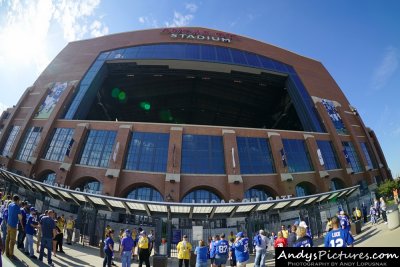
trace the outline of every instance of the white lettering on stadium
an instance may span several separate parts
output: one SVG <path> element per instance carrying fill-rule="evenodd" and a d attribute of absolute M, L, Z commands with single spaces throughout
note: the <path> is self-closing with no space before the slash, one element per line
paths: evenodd
<path fill-rule="evenodd" d="M 226 203 L 225 200 L 218 201 L 216 200 L 212 200 L 209 202 L 206 200 L 200 200 L 198 201 L 192 200 L 192 203 Z M 244 203 L 247 202 L 258 202 L 261 200 L 257 197 L 253 198 L 244 198 L 240 201 Z M 292 195 L 284 195 L 282 196 L 276 196 L 275 200 L 279 200 L 288 199 L 292 197 Z M 231 199 L 227 202 L 229 203 L 231 203 L 240 202 L 233 199 Z M 273 201 L 274 199 L 273 197 L 269 197 L 268 196 L 267 201 Z"/>
<path fill-rule="evenodd" d="M 197 40 L 206 40 L 218 42 L 231 43 L 231 39 L 229 38 L 222 37 L 216 36 L 196 35 L 192 34 L 184 34 L 182 33 L 180 34 L 173 33 L 169 35 L 172 38 L 188 39 Z"/>

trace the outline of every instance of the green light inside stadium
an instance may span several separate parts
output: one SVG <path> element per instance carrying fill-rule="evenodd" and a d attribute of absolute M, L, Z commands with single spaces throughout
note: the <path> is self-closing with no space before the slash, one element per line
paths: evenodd
<path fill-rule="evenodd" d="M 126 98 L 126 93 L 122 91 L 120 93 L 119 91 L 118 98 L 120 101 L 124 101 Z"/>
<path fill-rule="evenodd" d="M 148 102 L 141 102 L 140 105 L 141 108 L 147 111 L 151 109 L 151 104 Z"/>
<path fill-rule="evenodd" d="M 113 98 L 118 98 L 119 97 L 119 93 L 122 91 L 118 88 L 113 88 L 111 94 Z"/>

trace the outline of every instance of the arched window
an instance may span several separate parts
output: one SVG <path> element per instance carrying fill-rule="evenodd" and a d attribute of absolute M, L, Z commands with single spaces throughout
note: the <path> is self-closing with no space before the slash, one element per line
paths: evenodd
<path fill-rule="evenodd" d="M 244 198 L 251 199 L 257 199 L 257 201 L 266 201 L 270 196 L 271 198 L 271 194 L 265 190 L 264 190 L 260 188 L 251 188 L 245 192 Z"/>
<path fill-rule="evenodd" d="M 162 196 L 159 191 L 151 187 L 138 187 L 129 192 L 126 198 L 130 199 L 141 200 L 152 201 L 156 201 L 160 202 L 164 201 Z"/>
<path fill-rule="evenodd" d="M 204 189 L 198 189 L 200 190 L 195 190 L 190 192 L 184 196 L 181 202 L 186 203 L 206 203 L 217 202 L 221 202 L 221 198 L 212 192 Z"/>
<path fill-rule="evenodd" d="M 78 187 L 81 191 L 85 191 L 91 193 L 97 194 L 101 194 L 103 190 L 103 184 L 93 178 L 89 180 L 88 180 L 85 182 L 76 187 L 77 189 Z"/>
<path fill-rule="evenodd" d="M 331 181 L 331 190 L 336 190 L 343 189 L 345 187 L 343 181 L 341 181 L 341 180 L 337 178 L 333 178 Z"/>
<path fill-rule="evenodd" d="M 41 179 L 43 182 L 44 183 L 50 184 L 54 184 L 56 179 L 56 173 L 54 172 L 50 172 L 46 174 L 41 177 Z"/>
<path fill-rule="evenodd" d="M 306 196 L 315 193 L 315 189 L 313 185 L 311 183 L 305 182 L 304 182 L 297 184 L 295 190 L 296 192 L 296 197 Z"/>

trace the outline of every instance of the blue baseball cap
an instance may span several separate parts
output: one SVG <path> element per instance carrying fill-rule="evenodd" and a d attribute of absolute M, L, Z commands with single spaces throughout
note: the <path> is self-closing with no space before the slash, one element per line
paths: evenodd
<path fill-rule="evenodd" d="M 36 211 L 35 207 L 31 207 L 30 210 L 31 211 Z"/>
<path fill-rule="evenodd" d="M 243 232 L 238 232 L 236 235 L 236 237 L 243 237 L 244 236 Z"/>

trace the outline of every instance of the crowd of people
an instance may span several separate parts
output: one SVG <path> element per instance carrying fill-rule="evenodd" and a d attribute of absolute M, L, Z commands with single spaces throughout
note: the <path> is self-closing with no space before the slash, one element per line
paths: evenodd
<path fill-rule="evenodd" d="M 12 260 L 15 260 L 14 251 L 15 245 L 28 256 L 34 260 L 43 261 L 45 249 L 47 249 L 47 263 L 53 267 L 52 256 L 57 256 L 57 253 L 64 253 L 63 248 L 64 233 L 67 233 L 67 244 L 72 245 L 72 236 L 75 222 L 71 215 L 67 220 L 63 215 L 59 216 L 52 210 L 47 210 L 40 214 L 37 209 L 25 201 L 21 201 L 18 195 L 9 195 L 1 197 L 2 203 L 0 210 L 1 246 L 2 253 Z M 282 225 L 278 231 L 268 234 L 263 230 L 259 230 L 251 239 L 243 232 L 231 233 L 226 237 L 224 233 L 210 237 L 208 241 L 200 240 L 197 246 L 193 248 L 185 234 L 177 246 L 179 267 L 188 267 L 192 251 L 196 256 L 196 267 L 210 266 L 214 267 L 227 266 L 244 267 L 248 262 L 252 247 L 255 254 L 254 267 L 260 267 L 265 266 L 267 247 L 310 247 L 314 246 L 311 232 L 305 221 L 297 221 L 292 225 Z M 342 247 L 353 246 L 354 240 L 351 231 L 351 220 L 358 221 L 364 219 L 365 223 L 369 214 L 372 225 L 377 223 L 380 218 L 387 224 L 386 211 L 386 204 L 384 198 L 375 199 L 367 214 L 367 206 L 363 204 L 360 209 L 355 207 L 350 216 L 342 210 L 336 216 L 328 218 L 324 247 Z M 131 261 L 137 257 L 140 266 L 150 267 L 149 259 L 155 243 L 155 236 L 152 230 L 148 233 L 140 227 L 136 229 L 121 229 L 118 237 L 120 245 L 118 251 L 123 267 L 131 266 Z M 105 230 L 104 255 L 103 267 L 113 265 L 114 251 L 114 230 L 108 225 Z M 34 248 L 34 236 L 38 237 L 36 251 Z"/>
<path fill-rule="evenodd" d="M 57 255 L 57 252 L 61 253 L 65 253 L 63 249 L 63 232 L 67 231 L 67 244 L 71 244 L 72 234 L 75 222 L 72 216 L 66 220 L 63 215 L 59 216 L 52 210 L 47 210 L 40 214 L 36 208 L 25 201 L 20 201 L 20 197 L 16 194 L 12 196 L 8 195 L 1 198 L 2 205 L 0 209 L 1 239 L 2 254 L 5 254 L 11 260 L 15 260 L 14 251 L 15 244 L 17 244 L 17 248 L 22 251 L 33 260 L 43 261 L 44 252 L 47 248 L 47 261 L 50 266 L 53 266 L 52 257 Z M 37 236 L 37 242 L 36 251 L 34 248 L 34 236 Z"/>
<path fill-rule="evenodd" d="M 140 226 L 137 230 L 135 227 L 132 231 L 129 229 L 121 229 L 119 235 L 120 242 L 120 246 L 118 252 L 122 263 L 122 267 L 126 267 L 131 266 L 131 262 L 137 255 L 138 259 L 139 267 L 143 267 L 143 263 L 146 267 L 150 267 L 150 256 L 154 247 L 155 240 L 155 236 L 153 230 L 150 230 L 149 234 L 144 230 Z M 105 240 L 103 249 L 105 254 L 103 262 L 103 267 L 109 267 L 115 265 L 112 260 L 114 257 L 114 230 L 107 224 L 105 232 Z"/>

